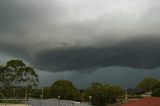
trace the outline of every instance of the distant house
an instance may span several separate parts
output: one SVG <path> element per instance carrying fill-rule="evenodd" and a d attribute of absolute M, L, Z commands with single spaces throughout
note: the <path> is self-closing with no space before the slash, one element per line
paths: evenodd
<path fill-rule="evenodd" d="M 152 93 L 153 92 L 147 92 L 141 95 L 143 97 L 151 97 Z"/>

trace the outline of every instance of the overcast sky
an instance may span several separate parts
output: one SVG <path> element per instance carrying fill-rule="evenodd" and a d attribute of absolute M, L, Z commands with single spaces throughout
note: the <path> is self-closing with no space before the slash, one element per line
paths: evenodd
<path fill-rule="evenodd" d="M 118 84 L 129 87 L 134 87 L 136 83 L 146 76 L 160 77 L 158 69 L 160 62 L 160 29 L 160 1 L 156 0 L 0 0 L 0 63 L 3 64 L 10 59 L 21 59 L 35 68 L 39 74 L 42 86 L 51 84 L 58 79 L 68 79 L 73 81 L 79 87 L 84 87 L 91 82 L 98 81 L 105 83 L 111 83 Z M 136 79 L 128 76 L 138 77 Z M 113 80 L 111 76 L 115 77 Z M 139 75 L 135 74 L 139 72 Z"/>

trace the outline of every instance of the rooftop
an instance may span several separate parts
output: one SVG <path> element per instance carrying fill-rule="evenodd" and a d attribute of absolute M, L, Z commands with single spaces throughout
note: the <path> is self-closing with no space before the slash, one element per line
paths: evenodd
<path fill-rule="evenodd" d="M 138 99 L 140 100 L 130 101 L 124 104 L 120 105 L 121 106 L 160 106 L 160 97 L 145 97 L 147 98 Z"/>

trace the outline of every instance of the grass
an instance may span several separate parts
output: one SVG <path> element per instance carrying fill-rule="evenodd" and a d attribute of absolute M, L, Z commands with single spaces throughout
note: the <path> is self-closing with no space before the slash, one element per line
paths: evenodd
<path fill-rule="evenodd" d="M 15 104 L 22 104 L 25 103 L 19 100 L 0 100 L 0 103 L 4 103 Z"/>

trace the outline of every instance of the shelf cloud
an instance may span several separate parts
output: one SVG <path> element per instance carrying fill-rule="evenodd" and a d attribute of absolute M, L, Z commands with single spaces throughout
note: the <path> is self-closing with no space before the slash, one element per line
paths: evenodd
<path fill-rule="evenodd" d="M 123 66 L 137 68 L 155 68 L 159 67 L 160 57 L 160 42 L 160 19 L 159 21 L 160 13 L 160 1 L 150 0 L 123 0 L 119 1 L 115 0 L 68 0 L 70 1 L 62 0 L 14 0 L 10 1 L 4 0 L 0 0 L 0 52 L 8 54 L 25 60 L 29 63 L 34 65 L 37 69 L 56 72 L 63 71 L 73 71 L 88 72 L 93 71 L 96 69 L 111 66 Z"/>

